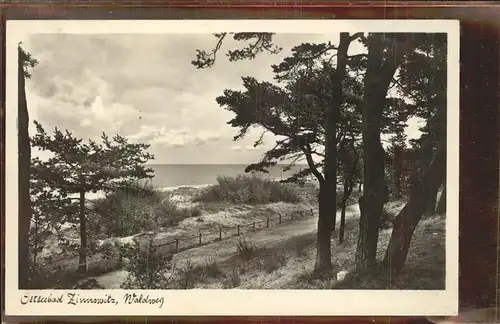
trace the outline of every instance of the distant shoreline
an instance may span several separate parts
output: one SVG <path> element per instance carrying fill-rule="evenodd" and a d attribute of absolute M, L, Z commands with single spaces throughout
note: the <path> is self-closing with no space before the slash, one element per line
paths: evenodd
<path fill-rule="evenodd" d="M 188 188 L 201 189 L 209 187 L 217 184 L 218 183 L 214 183 L 210 184 L 206 184 L 186 185 L 171 186 L 163 187 L 155 187 L 158 191 L 163 192 L 168 192 L 170 193 L 182 188 Z M 92 202 L 98 199 L 104 198 L 105 196 L 104 192 L 99 192 L 97 193 L 90 193 L 86 195 L 86 201 Z M 273 178 L 270 180 L 275 181 L 280 181 L 283 179 L 281 178 Z M 71 196 L 78 197 L 78 193 L 74 195 L 69 195 Z M 308 182 L 314 183 L 314 181 L 309 180 Z"/>

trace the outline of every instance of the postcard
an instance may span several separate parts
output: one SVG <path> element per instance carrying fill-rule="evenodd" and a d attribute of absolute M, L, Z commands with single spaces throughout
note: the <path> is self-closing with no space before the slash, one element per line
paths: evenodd
<path fill-rule="evenodd" d="M 459 22 L 452 20 L 27 20 L 9 20 L 6 24 L 6 139 L 5 143 L 6 197 L 6 315 L 247 315 L 371 315 L 455 315 L 458 310 Z"/>

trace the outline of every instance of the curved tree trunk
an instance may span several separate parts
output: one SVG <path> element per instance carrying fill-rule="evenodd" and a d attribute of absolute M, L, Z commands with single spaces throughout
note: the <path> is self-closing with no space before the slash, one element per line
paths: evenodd
<path fill-rule="evenodd" d="M 403 52 L 399 52 L 394 48 L 388 50 L 386 59 L 384 61 L 384 52 L 387 48 L 384 44 L 384 36 L 379 34 L 370 34 L 368 38 L 368 53 L 367 68 L 364 81 L 363 128 L 362 128 L 364 160 L 364 170 L 363 179 L 364 183 L 363 196 L 359 201 L 360 205 L 360 230 L 356 254 L 356 269 L 361 270 L 372 269 L 375 265 L 380 224 L 384 205 L 388 197 L 388 189 L 384 181 L 385 152 L 381 144 L 381 130 L 382 114 L 389 85 L 396 71 L 404 56 Z"/>
<path fill-rule="evenodd" d="M 426 193 L 430 191 L 437 191 L 445 176 L 446 168 L 446 153 L 443 145 L 438 151 L 434 159 L 429 166 L 424 175 L 423 181 L 414 189 L 408 202 L 395 219 L 393 231 L 390 240 L 383 263 L 383 269 L 392 277 L 396 277 L 401 271 L 405 263 L 413 234 L 420 220 L 425 212 L 425 205 Z"/>
<path fill-rule="evenodd" d="M 30 181 L 30 168 L 31 150 L 28 130 L 29 124 L 29 116 L 28 112 L 25 88 L 25 78 L 23 64 L 24 57 L 22 53 L 22 49 L 19 46 L 18 51 L 18 160 L 19 164 L 18 177 L 19 185 L 18 189 L 19 215 L 18 246 L 19 268 L 19 288 L 23 289 L 27 288 L 29 277 L 29 257 L 29 236 L 31 217 L 31 204 L 29 183 Z"/>

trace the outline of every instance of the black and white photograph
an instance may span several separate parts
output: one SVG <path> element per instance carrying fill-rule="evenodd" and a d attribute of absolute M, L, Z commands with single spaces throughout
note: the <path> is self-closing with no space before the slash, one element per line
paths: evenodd
<path fill-rule="evenodd" d="M 459 22 L 448 20 L 395 21 L 374 20 L 218 21 L 55 21 L 7 21 L 6 74 L 6 273 L 7 315 L 45 314 L 148 315 L 160 314 L 215 315 L 259 314 L 332 315 L 452 313 L 458 309 L 458 125 Z"/>

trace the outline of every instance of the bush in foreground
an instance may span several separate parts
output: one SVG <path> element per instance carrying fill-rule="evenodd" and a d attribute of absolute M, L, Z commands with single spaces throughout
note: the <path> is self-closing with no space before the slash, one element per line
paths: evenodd
<path fill-rule="evenodd" d="M 128 262 L 124 264 L 124 268 L 129 274 L 121 288 L 126 289 L 167 289 L 172 283 L 173 278 L 169 271 L 171 268 L 171 256 L 160 254 L 157 249 L 150 240 L 145 248 L 139 245 L 131 246 L 126 246 L 121 249 L 122 257 L 128 259 Z"/>
<path fill-rule="evenodd" d="M 257 175 L 240 175 L 235 177 L 223 176 L 217 177 L 217 184 L 211 186 L 203 190 L 196 198 L 197 201 L 208 202 L 225 202 L 237 204 L 263 204 L 283 201 L 284 202 L 296 203 L 302 200 L 296 185 L 287 183 L 282 183 L 263 178 Z"/>

